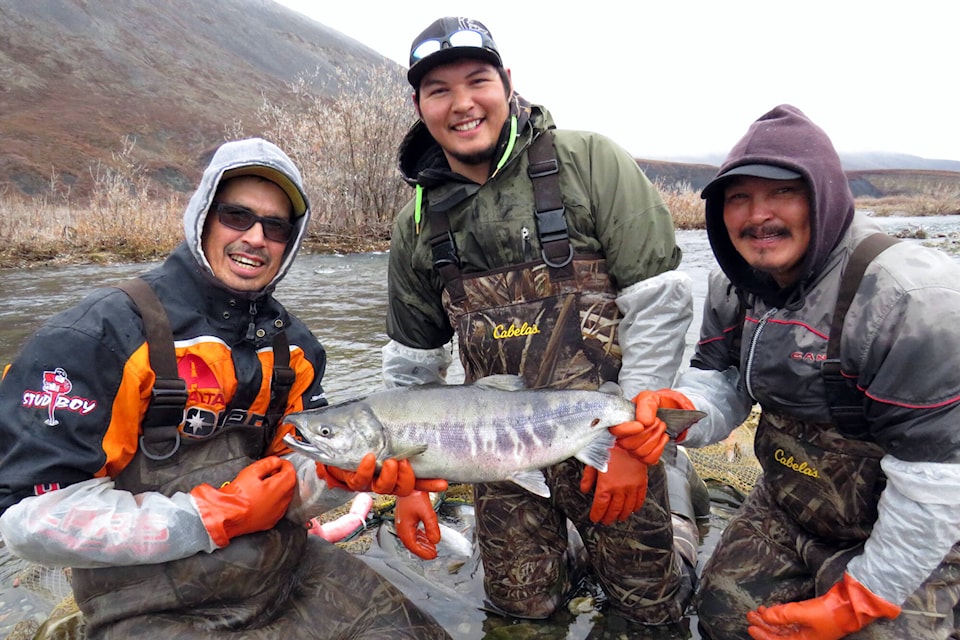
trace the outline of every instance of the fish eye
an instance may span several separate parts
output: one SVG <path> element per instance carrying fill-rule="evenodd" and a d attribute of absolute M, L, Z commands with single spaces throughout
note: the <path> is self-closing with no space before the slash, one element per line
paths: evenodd
<path fill-rule="evenodd" d="M 319 435 L 323 437 L 328 437 L 332 436 L 333 432 L 332 428 L 326 426 L 322 426 L 319 430 Z"/>

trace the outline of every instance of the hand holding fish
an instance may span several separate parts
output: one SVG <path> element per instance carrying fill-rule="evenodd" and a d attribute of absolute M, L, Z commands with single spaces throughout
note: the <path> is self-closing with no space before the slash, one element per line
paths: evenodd
<path fill-rule="evenodd" d="M 622 522 L 642 507 L 645 500 L 647 488 L 647 464 L 638 460 L 629 452 L 617 445 L 610 449 L 610 457 L 606 472 L 599 472 L 592 466 L 585 466 L 580 485 L 581 492 L 587 494 L 596 486 L 590 516 L 591 521 L 609 526 L 616 521 Z"/>
<path fill-rule="evenodd" d="M 682 441 L 689 423 L 680 433 L 668 433 L 666 424 L 662 418 L 664 410 L 673 410 L 696 411 L 693 403 L 680 392 L 669 389 L 662 389 L 658 391 L 643 391 L 632 400 L 636 407 L 636 420 L 625 422 L 610 428 L 610 432 L 617 438 L 617 443 L 639 460 L 647 464 L 656 464 L 671 435 L 675 437 L 678 443 Z"/>
<path fill-rule="evenodd" d="M 433 507 L 428 493 L 421 491 L 414 491 L 410 495 L 398 498 L 396 502 L 394 522 L 396 531 L 398 536 L 408 550 L 412 553 L 425 560 L 430 560 L 437 557 L 436 545 L 440 542 L 441 536 L 438 519 Z"/>
<path fill-rule="evenodd" d="M 375 453 L 368 453 L 362 459 L 356 470 L 350 471 L 329 465 L 317 464 L 318 475 L 325 480 L 328 486 L 355 491 L 372 491 L 376 493 L 400 496 L 408 496 L 416 490 L 437 492 L 446 490 L 448 482 L 442 479 L 417 479 L 409 461 L 390 458 L 383 461 L 379 473 L 377 473 L 377 461 Z"/>

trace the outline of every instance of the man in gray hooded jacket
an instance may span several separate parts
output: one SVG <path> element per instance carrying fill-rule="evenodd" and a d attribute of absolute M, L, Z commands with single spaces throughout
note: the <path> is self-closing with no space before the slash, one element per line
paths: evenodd
<path fill-rule="evenodd" d="M 372 453 L 354 473 L 323 466 L 291 451 L 282 438 L 295 432 L 281 420 L 288 413 L 326 405 L 321 381 L 325 365 L 324 349 L 311 332 L 273 297 L 274 288 L 289 269 L 306 231 L 310 211 L 299 172 L 283 151 L 263 139 L 224 143 L 215 153 L 184 213 L 186 240 L 161 265 L 133 281 L 94 292 L 76 306 L 51 318 L 24 346 L 0 385 L 0 531 L 10 552 L 37 563 L 73 568 L 72 586 L 91 638 L 447 638 L 447 634 L 392 586 L 355 558 L 306 531 L 307 520 L 352 498 L 352 489 L 398 494 L 446 488 L 445 481 L 416 481 L 408 462 L 386 461 L 377 475 Z"/>
<path fill-rule="evenodd" d="M 725 530 L 705 568 L 697 603 L 701 629 L 708 638 L 803 639 L 869 638 L 927 640 L 957 637 L 956 608 L 960 591 L 960 343 L 960 266 L 938 250 L 888 240 L 877 225 L 856 210 L 839 157 L 826 134 L 794 106 L 780 105 L 758 119 L 728 155 L 716 178 L 703 190 L 708 236 L 721 269 L 711 275 L 699 341 L 690 366 L 674 388 L 710 415 L 689 429 L 684 444 L 697 447 L 719 440 L 742 422 L 755 402 L 763 409 L 754 447 L 765 474 Z M 867 241 L 886 248 L 868 263 L 844 319 L 834 319 L 843 276 L 865 262 L 853 250 Z"/>

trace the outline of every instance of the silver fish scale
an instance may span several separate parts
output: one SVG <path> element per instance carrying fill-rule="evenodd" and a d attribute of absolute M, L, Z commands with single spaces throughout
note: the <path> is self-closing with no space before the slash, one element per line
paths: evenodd
<path fill-rule="evenodd" d="M 419 445 L 428 445 L 425 452 L 409 459 L 418 475 L 444 477 L 450 480 L 471 482 L 503 479 L 509 472 L 542 468 L 573 456 L 597 437 L 599 430 L 633 419 L 634 405 L 621 397 L 594 391 L 498 391 L 473 387 L 450 386 L 387 391 L 369 396 L 366 401 L 388 433 L 389 449 L 387 455 L 396 455 Z"/>

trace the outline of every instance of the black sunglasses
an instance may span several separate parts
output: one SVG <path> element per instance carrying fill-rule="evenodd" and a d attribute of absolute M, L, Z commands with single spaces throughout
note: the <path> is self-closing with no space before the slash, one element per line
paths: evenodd
<path fill-rule="evenodd" d="M 248 208 L 240 205 L 216 202 L 211 207 L 216 211 L 220 223 L 229 228 L 240 231 L 249 230 L 255 224 L 259 222 L 262 228 L 264 237 L 271 241 L 285 243 L 291 239 L 294 231 L 294 225 L 287 221 L 279 218 L 258 216 L 255 212 Z"/>

